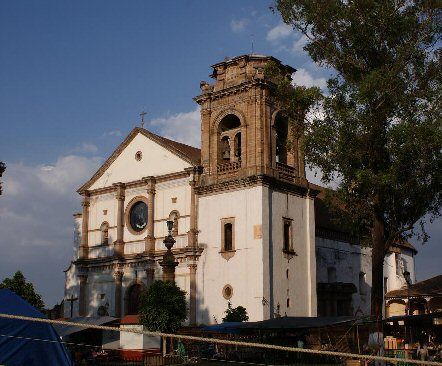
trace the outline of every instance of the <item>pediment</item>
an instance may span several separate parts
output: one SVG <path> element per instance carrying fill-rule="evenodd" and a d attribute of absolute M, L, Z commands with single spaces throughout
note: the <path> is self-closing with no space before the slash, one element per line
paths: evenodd
<path fill-rule="evenodd" d="M 194 166 L 198 164 L 199 150 L 195 148 L 175 142 L 154 134 L 144 129 L 139 128 L 135 128 L 98 170 L 89 181 L 84 184 L 78 191 L 80 193 L 86 190 L 93 190 L 111 186 L 115 183 L 125 183 L 135 181 L 150 176 L 159 176 L 172 173 L 181 172 L 185 169 Z"/>

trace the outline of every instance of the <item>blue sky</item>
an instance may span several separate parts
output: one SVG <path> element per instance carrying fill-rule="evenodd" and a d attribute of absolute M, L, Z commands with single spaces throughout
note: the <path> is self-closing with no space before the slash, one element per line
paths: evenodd
<path fill-rule="evenodd" d="M 252 37 L 256 53 L 270 54 L 298 69 L 295 79 L 299 84 L 324 86 L 331 71 L 316 67 L 302 49 L 304 38 L 280 22 L 280 18 L 269 10 L 272 1 L 138 1 L 95 0 L 91 1 L 38 0 L 32 1 L 2 0 L 0 4 L 0 121 L 1 129 L 0 160 L 7 161 L 8 167 L 4 180 L 4 195 L 0 199 L 0 280 L 20 268 L 43 295 L 49 306 L 63 298 L 63 272 L 72 257 L 72 213 L 79 209 L 79 200 L 75 191 L 91 174 L 133 127 L 139 124 L 139 111 L 147 110 L 146 127 L 160 134 L 194 145 L 199 143 L 199 113 L 192 98 L 198 94 L 200 80 L 209 80 L 210 66 L 224 58 L 251 52 Z M 418 256 L 417 269 L 420 279 L 441 273 L 438 260 L 442 251 L 437 245 L 442 235 L 439 221 L 430 227 L 433 238 Z"/>

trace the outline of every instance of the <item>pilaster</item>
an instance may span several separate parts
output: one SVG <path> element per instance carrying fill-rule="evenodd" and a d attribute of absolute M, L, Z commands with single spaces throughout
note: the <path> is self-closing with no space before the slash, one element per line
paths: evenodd
<path fill-rule="evenodd" d="M 120 318 L 121 318 L 122 314 L 122 281 L 124 274 L 123 270 L 118 270 L 113 273 L 113 276 L 115 280 L 115 298 L 114 296 L 115 304 L 115 317 Z"/>
<path fill-rule="evenodd" d="M 89 217 L 90 197 L 89 192 L 86 191 L 84 194 L 82 204 L 83 211 L 82 216 L 82 223 L 81 244 L 79 250 L 79 259 L 87 259 L 88 257 L 88 229 Z"/>
<path fill-rule="evenodd" d="M 190 288 L 189 299 L 190 303 L 189 310 L 190 314 L 189 315 L 190 325 L 196 325 L 196 312 L 197 308 L 196 295 L 197 290 L 196 281 L 196 277 L 197 265 L 195 262 L 194 264 L 190 264 L 188 265 L 190 277 Z"/>
<path fill-rule="evenodd" d="M 83 316 L 83 317 L 87 315 L 87 301 L 86 303 L 87 297 L 87 281 L 88 275 L 86 274 L 80 274 L 78 275 L 79 283 L 79 316 Z"/>
<path fill-rule="evenodd" d="M 114 252 L 116 256 L 121 257 L 124 255 L 124 214 L 125 192 L 125 187 L 124 183 L 117 183 L 113 185 L 116 187 L 117 211 L 117 236 L 114 247 Z"/>
<path fill-rule="evenodd" d="M 154 221 L 154 216 L 155 194 L 156 193 L 155 188 L 156 182 L 155 177 L 147 177 L 142 179 L 147 183 L 147 195 L 148 199 L 147 210 L 148 208 L 147 217 L 147 235 L 145 238 L 145 252 L 152 255 L 155 251 L 155 244 Z"/>

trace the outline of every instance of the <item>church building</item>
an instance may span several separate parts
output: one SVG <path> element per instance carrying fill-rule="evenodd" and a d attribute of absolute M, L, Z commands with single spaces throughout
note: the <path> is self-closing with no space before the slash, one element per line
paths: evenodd
<path fill-rule="evenodd" d="M 189 312 L 188 325 L 221 322 L 228 302 L 246 307 L 251 322 L 279 316 L 318 316 L 368 314 L 370 305 L 371 269 L 370 250 L 352 242 L 347 234 L 331 223 L 322 199 L 322 188 L 308 182 L 305 175 L 304 158 L 296 139 L 274 96 L 275 85 L 264 73 L 265 64 L 272 60 L 289 80 L 296 70 L 272 57 L 252 54 L 237 57 L 212 65 L 214 84 L 200 82 L 201 94 L 194 98 L 201 111 L 201 149 L 170 140 L 142 128 L 134 128 L 93 176 L 77 191 L 82 197 L 82 212 L 75 215 L 75 255 L 66 272 L 65 300 L 71 299 L 72 306 L 65 306 L 65 317 L 108 315 L 120 318 L 126 315 L 137 314 L 140 294 L 154 281 L 162 278 L 161 261 L 166 250 L 163 241 L 167 234 L 166 221 L 174 221 L 172 233 L 176 242 L 172 250 L 178 263 L 175 274 L 176 282 L 187 294 Z M 408 263 L 407 269 L 414 279 L 414 248 L 398 245 L 391 249 L 397 263 Z M 393 270 L 384 273 L 401 278 L 402 272 Z M 386 278 L 385 283 L 396 283 L 397 278 Z"/>

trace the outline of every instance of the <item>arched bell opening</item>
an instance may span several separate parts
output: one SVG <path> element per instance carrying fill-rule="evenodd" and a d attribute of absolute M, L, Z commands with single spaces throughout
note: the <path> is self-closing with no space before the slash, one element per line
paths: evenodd
<path fill-rule="evenodd" d="M 233 163 L 237 164 L 241 160 L 243 148 L 242 133 L 242 126 L 239 117 L 234 114 L 228 114 L 222 118 L 218 126 L 218 165 Z"/>

